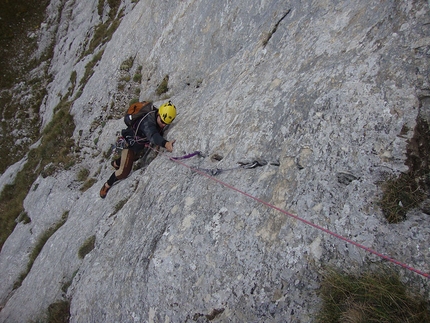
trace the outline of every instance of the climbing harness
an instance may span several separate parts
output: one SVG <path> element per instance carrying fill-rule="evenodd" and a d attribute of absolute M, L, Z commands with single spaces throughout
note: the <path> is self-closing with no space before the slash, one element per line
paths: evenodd
<path fill-rule="evenodd" d="M 124 137 L 122 136 L 120 132 L 117 132 L 116 134 L 117 138 L 116 142 L 111 146 L 112 153 L 114 156 L 121 155 L 122 150 L 128 147 L 128 145 Z"/>
<path fill-rule="evenodd" d="M 136 143 L 140 144 L 145 142 L 146 141 L 147 141 L 146 137 L 143 138 L 138 136 L 138 131 L 140 126 L 143 121 L 150 113 L 154 112 L 155 111 L 151 111 L 147 113 L 146 113 L 139 121 L 135 129 L 134 127 L 131 128 L 135 131 L 134 132 L 133 138 L 126 138 L 130 146 L 132 146 Z"/>

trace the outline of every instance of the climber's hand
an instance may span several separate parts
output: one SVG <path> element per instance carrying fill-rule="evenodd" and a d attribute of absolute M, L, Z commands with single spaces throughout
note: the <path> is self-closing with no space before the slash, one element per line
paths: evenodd
<path fill-rule="evenodd" d="M 172 140 L 174 141 L 169 141 L 165 144 L 165 148 L 170 152 L 174 151 L 173 150 L 173 144 L 174 144 L 176 140 Z"/>

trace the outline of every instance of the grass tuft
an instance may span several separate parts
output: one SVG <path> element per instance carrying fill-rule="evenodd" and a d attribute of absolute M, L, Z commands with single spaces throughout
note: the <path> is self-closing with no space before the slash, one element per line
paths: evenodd
<path fill-rule="evenodd" d="M 142 78 L 142 74 L 138 73 L 136 73 L 133 77 L 133 81 L 137 83 L 141 83 Z"/>
<path fill-rule="evenodd" d="M 402 173 L 398 178 L 391 178 L 380 185 L 384 193 L 379 202 L 379 204 L 385 216 L 389 223 L 397 223 L 405 220 L 407 212 L 412 209 L 419 206 L 420 203 L 425 199 L 426 195 L 420 187 L 418 182 L 409 174 Z"/>
<path fill-rule="evenodd" d="M 90 252 L 94 249 L 95 245 L 96 238 L 95 235 L 94 235 L 85 240 L 85 241 L 80 248 L 78 252 L 78 256 L 81 260 L 82 259 Z"/>
<path fill-rule="evenodd" d="M 27 276 L 31 269 L 35 261 L 42 250 L 44 246 L 49 239 L 67 220 L 69 212 L 67 211 L 63 213 L 61 220 L 54 225 L 47 229 L 39 238 L 35 246 L 30 254 L 29 259 L 26 270 L 22 272 L 18 280 L 14 284 L 14 290 L 20 287 L 23 281 Z"/>
<path fill-rule="evenodd" d="M 397 178 L 391 177 L 381 184 L 382 195 L 378 202 L 384 215 L 389 223 L 397 223 L 405 219 L 408 211 L 417 207 L 428 197 L 430 190 L 430 183 L 429 179 L 430 173 L 430 126 L 426 120 L 418 117 L 416 123 L 413 136 L 408 142 L 407 151 L 406 155 L 407 159 L 405 163 L 409 168 L 408 173 L 403 173 Z M 405 125 L 400 132 L 405 136 L 410 129 Z"/>
<path fill-rule="evenodd" d="M 128 199 L 124 199 L 120 201 L 115 205 L 114 211 L 110 216 L 114 215 L 120 211 L 126 203 L 127 203 Z"/>
<path fill-rule="evenodd" d="M 0 195 L 0 249 L 13 230 L 16 224 L 15 219 L 24 211 L 23 202 L 30 189 L 32 184 L 40 174 L 46 172 L 45 166 L 49 165 L 50 170 L 48 174 L 54 173 L 56 169 L 66 169 L 72 166 L 75 161 L 72 154 L 74 143 L 72 136 L 75 127 L 73 117 L 69 114 L 70 102 L 66 101 L 62 101 L 56 108 L 52 121 L 48 124 L 44 130 L 42 139 L 40 145 L 28 153 L 28 160 L 21 171 L 17 174 L 14 183 L 6 185 Z"/>
<path fill-rule="evenodd" d="M 65 300 L 66 301 L 59 301 L 49 305 L 48 310 L 48 314 L 47 323 L 68 323 L 70 318 L 70 302 Z"/>
<path fill-rule="evenodd" d="M 85 168 L 81 168 L 83 169 L 80 169 L 77 175 L 77 180 L 81 182 L 83 182 L 88 179 L 88 177 L 90 173 L 91 172 L 87 169 Z"/>
<path fill-rule="evenodd" d="M 340 273 L 333 270 L 328 270 L 322 282 L 321 286 L 320 295 L 323 301 L 323 306 L 317 317 L 317 323 L 359 322 L 414 323 L 430 322 L 430 316 L 429 303 L 423 297 L 418 294 L 413 295 L 407 291 L 406 287 L 400 280 L 396 273 L 386 270 L 382 270 L 377 273 L 367 272 L 357 276 Z"/>
<path fill-rule="evenodd" d="M 130 57 L 128 58 L 122 62 L 120 66 L 120 70 L 124 71 L 129 72 L 131 68 L 132 68 L 134 63 L 134 58 L 132 57 Z"/>
<path fill-rule="evenodd" d="M 97 183 L 97 179 L 93 178 L 88 178 L 90 179 L 87 179 L 81 187 L 80 190 L 81 192 L 85 192 L 86 191 L 90 188 L 96 183 Z"/>
<path fill-rule="evenodd" d="M 159 96 L 160 96 L 165 93 L 167 93 L 169 89 L 168 90 L 168 85 L 169 77 L 170 76 L 166 75 L 161 82 L 156 90 L 156 94 Z"/>

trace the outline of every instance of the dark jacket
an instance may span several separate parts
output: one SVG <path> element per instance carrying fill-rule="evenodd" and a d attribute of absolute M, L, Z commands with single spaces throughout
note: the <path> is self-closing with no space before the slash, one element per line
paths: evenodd
<path fill-rule="evenodd" d="M 157 122 L 157 111 L 151 111 L 145 116 L 140 120 L 136 120 L 135 124 L 135 128 L 130 127 L 122 131 L 122 135 L 126 140 L 129 146 L 128 148 L 136 152 L 137 153 L 141 151 L 145 148 L 145 145 L 150 143 L 159 146 L 164 147 L 167 142 L 163 137 L 163 133 L 167 128 L 167 126 L 162 129 L 159 126 Z M 138 128 L 136 132 L 137 126 Z"/>

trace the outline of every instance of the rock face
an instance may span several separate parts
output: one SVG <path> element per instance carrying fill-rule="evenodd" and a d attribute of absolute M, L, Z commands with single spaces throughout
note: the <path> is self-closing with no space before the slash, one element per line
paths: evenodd
<path fill-rule="evenodd" d="M 428 104 L 422 104 L 429 86 L 430 11 L 426 1 L 361 1 L 353 2 L 313 1 L 145 1 L 123 1 L 118 10 L 124 16 L 111 39 L 94 50 L 94 54 L 104 52 L 71 109 L 77 127 L 73 136 L 81 154 L 80 163 L 71 169 L 36 181 L 23 204 L 32 222 L 18 224 L 0 253 L 0 322 L 27 322 L 43 316 L 50 304 L 68 298 L 72 322 L 312 322 L 320 303 L 317 292 L 324 267 L 329 266 L 353 272 L 383 260 L 301 221 L 294 215 L 425 272 L 430 272 L 428 216 L 415 209 L 402 224 L 388 225 L 376 203 L 380 189 L 376 184 L 388 174 L 396 175 L 405 170 L 405 151 L 419 114 L 429 115 Z M 164 152 L 112 188 L 104 201 L 97 194 L 113 170 L 105 156 L 122 125 L 121 115 L 130 100 L 138 95 L 140 99 L 153 99 L 157 106 L 168 99 L 178 107 L 178 115 L 166 138 L 176 140 L 174 154 Z M 40 40 L 55 36 L 56 44 L 50 70 L 54 77 L 42 109 L 44 123 L 49 122 L 60 99 L 70 90 L 73 70 L 80 81 L 93 55 L 84 53 L 95 26 L 108 20 L 108 4 L 99 16 L 98 1 L 52 1 L 47 11 L 58 28 L 44 27 Z M 30 252 L 41 235 L 68 214 L 67 220 L 48 240 L 19 288 L 13 289 L 14 283 L 27 265 Z M 75 176 L 84 167 L 98 182 L 83 193 Z M 395 265 L 405 279 L 415 279 L 428 294 L 428 279 Z M 77 255 L 87 238 L 95 236 L 95 248 L 82 259 Z M 199 150 L 202 156 L 174 162 L 168 158 Z M 164 76 L 169 75 L 168 92 L 161 97 L 155 93 Z M 258 168 L 237 168 L 239 162 L 260 161 Z M 210 178 L 204 169 L 226 170 Z M 0 183 L 10 182 L 10 174 L 6 174 Z M 133 79 L 124 82 L 126 73 Z"/>

